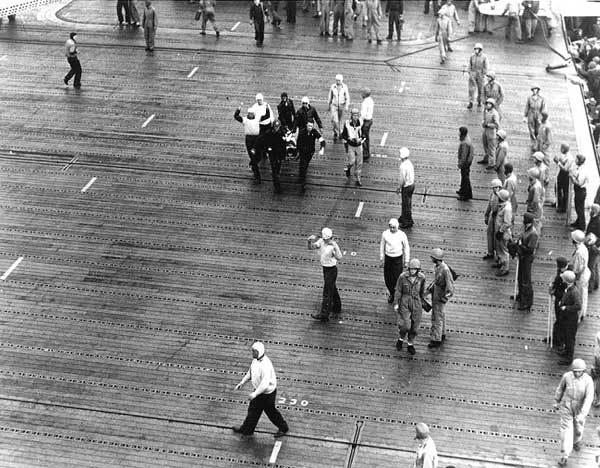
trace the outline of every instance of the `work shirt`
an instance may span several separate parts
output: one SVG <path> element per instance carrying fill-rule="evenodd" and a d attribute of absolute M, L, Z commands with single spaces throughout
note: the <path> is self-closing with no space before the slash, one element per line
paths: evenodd
<path fill-rule="evenodd" d="M 581 165 L 574 165 L 571 170 L 570 176 L 573 184 L 583 188 L 585 187 L 588 181 L 588 177 L 585 171 Z"/>
<path fill-rule="evenodd" d="M 336 242 L 327 243 L 322 239 L 320 239 L 315 242 L 314 246 L 320 250 L 320 262 L 323 267 L 332 267 L 337 265 L 337 261 L 342 258 L 342 254 Z"/>
<path fill-rule="evenodd" d="M 271 361 L 265 354 L 259 359 L 253 359 L 249 370 L 244 379 L 244 381 L 251 380 L 255 397 L 261 394 L 269 394 L 276 390 L 277 383 L 275 371 Z"/>
<path fill-rule="evenodd" d="M 560 170 L 569 173 L 575 164 L 575 159 L 573 155 L 569 152 L 565 153 L 561 153 L 561 154 L 558 158 L 557 164 Z"/>
<path fill-rule="evenodd" d="M 502 104 L 504 97 L 503 89 L 500 83 L 495 80 L 490 81 L 484 85 L 484 93 L 485 99 L 492 98 L 496 101 L 496 106 L 500 106 Z"/>
<path fill-rule="evenodd" d="M 157 29 L 158 25 L 157 17 L 155 9 L 151 6 L 144 8 L 142 24 L 143 28 L 148 29 Z"/>
<path fill-rule="evenodd" d="M 524 117 L 533 117 L 538 119 L 541 118 L 541 113 L 546 112 L 546 108 L 545 99 L 539 94 L 535 95 L 531 94 L 533 95 L 528 96 L 525 107 L 524 112 Z"/>
<path fill-rule="evenodd" d="M 301 130 L 307 128 L 307 122 L 312 120 L 316 125 L 320 129 L 322 129 L 322 123 L 318 114 L 315 108 L 309 105 L 308 107 L 302 105 L 298 110 L 296 114 L 296 118 L 294 123 L 295 127 Z"/>
<path fill-rule="evenodd" d="M 470 72 L 482 75 L 487 75 L 488 69 L 488 63 L 487 56 L 482 52 L 478 54 L 477 53 L 473 53 L 470 58 L 469 65 L 469 72 Z"/>
<path fill-rule="evenodd" d="M 571 268 L 576 277 L 578 281 L 588 268 L 589 252 L 587 248 L 584 243 L 578 244 L 573 253 L 570 262 Z"/>
<path fill-rule="evenodd" d="M 435 275 L 433 283 L 428 288 L 432 295 L 432 301 L 446 303 L 452 296 L 454 292 L 454 282 L 448 265 L 442 261 L 436 265 L 434 272 Z"/>
<path fill-rule="evenodd" d="M 443 4 L 438 11 L 438 15 L 442 13 L 444 13 L 449 19 L 453 19 L 458 23 L 460 22 L 456 8 L 457 7 L 453 4 L 447 5 L 449 4 Z"/>
<path fill-rule="evenodd" d="M 496 153 L 495 158 L 496 159 L 495 166 L 496 171 L 501 170 L 504 174 L 504 166 L 509 162 L 508 157 L 508 144 L 505 140 L 498 144 L 496 149 Z"/>
<path fill-rule="evenodd" d="M 363 123 L 361 119 L 355 120 L 345 120 L 344 126 L 341 137 L 342 140 L 349 145 L 355 147 L 362 145 L 362 127 Z"/>
<path fill-rule="evenodd" d="M 67 58 L 71 58 L 77 56 L 77 47 L 75 41 L 72 39 L 68 39 L 65 43 L 65 55 Z"/>
<path fill-rule="evenodd" d="M 362 102 L 361 103 L 360 116 L 363 121 L 368 120 L 372 120 L 373 117 L 374 103 L 373 99 L 369 96 L 365 98 L 364 98 Z"/>
<path fill-rule="evenodd" d="M 555 393 L 555 402 L 569 407 L 573 410 L 573 414 L 584 418 L 588 416 L 594 397 L 594 384 L 590 375 L 584 373 L 577 379 L 572 370 L 563 375 Z"/>
<path fill-rule="evenodd" d="M 489 197 L 488 204 L 484 215 L 485 223 L 492 222 L 493 218 L 497 215 L 499 204 L 499 199 L 497 193 L 493 190 Z M 492 220 L 489 219 L 492 218 Z"/>
<path fill-rule="evenodd" d="M 460 142 L 458 150 L 458 167 L 462 169 L 470 166 L 473 160 L 474 154 L 474 149 L 473 145 L 469 136 L 467 135 L 464 140 Z"/>
<path fill-rule="evenodd" d="M 408 317 L 414 313 L 418 314 L 422 311 L 425 293 L 425 275 L 419 271 L 416 276 L 412 276 L 409 271 L 404 271 L 399 277 L 395 289 L 395 298 L 397 299 L 398 309 L 398 313 L 402 315 L 408 315 Z"/>
<path fill-rule="evenodd" d="M 518 252 L 520 257 L 533 256 L 537 247 L 539 237 L 537 232 L 533 224 L 530 224 L 528 229 L 527 229 L 522 233 L 518 243 L 519 248 Z"/>
<path fill-rule="evenodd" d="M 535 179 L 533 183 L 529 185 L 528 190 L 527 207 L 526 211 L 533 214 L 535 219 L 540 219 L 542 212 L 542 204 L 541 206 L 542 194 L 543 188 L 539 180 Z"/>
<path fill-rule="evenodd" d="M 410 249 L 407 237 L 405 233 L 399 229 L 393 234 L 389 228 L 382 233 L 380 245 L 380 260 L 384 260 L 384 256 L 395 258 L 403 256 L 403 261 L 406 265 L 410 259 Z"/>
<path fill-rule="evenodd" d="M 401 160 L 399 171 L 400 178 L 399 179 L 399 187 L 403 188 L 404 187 L 408 187 L 414 185 L 414 167 L 412 163 L 409 159 Z"/>
<path fill-rule="evenodd" d="M 328 100 L 329 104 L 338 107 L 344 106 L 348 108 L 350 100 L 349 93 L 347 85 L 343 83 L 339 86 L 335 82 L 331 87 L 329 91 Z"/>
<path fill-rule="evenodd" d="M 244 134 L 252 136 L 258 136 L 260 131 L 260 127 L 258 119 L 256 117 L 253 119 L 249 119 L 240 115 L 240 109 L 237 109 L 234 114 L 234 119 L 243 124 L 244 130 Z"/>
<path fill-rule="evenodd" d="M 509 192 L 510 200 L 513 211 L 513 217 L 518 205 L 516 196 L 517 182 L 517 178 L 513 171 L 510 176 L 506 178 L 503 188 Z"/>
<path fill-rule="evenodd" d="M 428 437 L 420 441 L 416 453 L 416 457 L 414 465 L 414 468 L 438 468 L 438 459 L 436 447 L 434 441 L 430 438 L 432 437 Z"/>
<path fill-rule="evenodd" d="M 490 109 L 485 109 L 483 113 L 483 125 L 484 131 L 489 131 L 495 133 L 499 126 L 499 115 L 497 111 L 493 107 Z"/>
<path fill-rule="evenodd" d="M 511 237 L 511 230 L 513 214 L 512 213 L 512 206 L 508 201 L 500 203 L 495 221 L 495 232 L 501 232 L 505 235 L 506 240 Z"/>
<path fill-rule="evenodd" d="M 298 134 L 297 147 L 300 154 L 314 154 L 315 148 L 315 141 L 319 140 L 321 149 L 325 147 L 325 141 L 321 133 L 315 128 L 314 128 L 309 132 L 307 128 L 305 128 L 300 130 Z"/>
<path fill-rule="evenodd" d="M 551 125 L 548 121 L 544 123 L 541 123 L 539 128 L 537 137 L 538 145 L 538 150 L 547 153 L 549 149 L 552 142 L 551 133 Z"/>

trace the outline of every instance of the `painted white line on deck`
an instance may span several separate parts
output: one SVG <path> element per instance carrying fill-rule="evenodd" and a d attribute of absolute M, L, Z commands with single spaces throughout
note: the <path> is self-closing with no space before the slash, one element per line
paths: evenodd
<path fill-rule="evenodd" d="M 197 71 L 200 68 L 198 67 L 194 67 L 190 73 L 188 74 L 187 78 L 191 78 Z"/>
<path fill-rule="evenodd" d="M 23 257 L 19 257 L 9 268 L 0 278 L 0 280 L 5 280 L 20 263 L 23 259 Z"/>
<path fill-rule="evenodd" d="M 0 57 L 0 61 L 8 60 L 7 59 L 8 56 L 7 55 L 2 55 L 4 56 Z"/>
<path fill-rule="evenodd" d="M 277 457 L 281 448 L 282 444 L 282 441 L 278 440 L 277 440 L 274 445 L 269 461 L 270 465 L 276 463 Z"/>
<path fill-rule="evenodd" d="M 380 145 L 381 147 L 385 146 L 385 144 L 387 140 L 388 136 L 388 132 L 384 132 L 384 133 L 381 140 Z"/>
<path fill-rule="evenodd" d="M 67 170 L 78 160 L 78 156 L 74 156 L 62 169 L 62 171 L 66 171 Z"/>
<path fill-rule="evenodd" d="M 231 31 L 234 31 L 240 24 L 239 20 L 231 29 Z"/>
<path fill-rule="evenodd" d="M 81 189 L 82 194 L 83 193 L 86 192 L 97 179 L 97 177 L 93 177 L 86 185 L 86 186 Z"/>
<path fill-rule="evenodd" d="M 362 210 L 364 206 L 364 202 L 359 202 L 359 204 L 355 214 L 355 218 L 359 218 L 361 215 Z"/>
<path fill-rule="evenodd" d="M 153 114 L 142 124 L 142 128 L 144 128 L 154 119 L 155 115 L 156 114 Z"/>

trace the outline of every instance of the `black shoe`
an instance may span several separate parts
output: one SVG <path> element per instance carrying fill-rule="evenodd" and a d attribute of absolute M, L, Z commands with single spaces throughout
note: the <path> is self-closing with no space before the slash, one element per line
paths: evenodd
<path fill-rule="evenodd" d="M 347 178 L 348 176 L 348 179 L 351 175 L 351 168 L 347 166 L 344 171 Z"/>
<path fill-rule="evenodd" d="M 324 34 L 324 36 L 329 37 L 330 36 L 329 32 L 326 31 Z"/>
<path fill-rule="evenodd" d="M 234 433 L 237 433 L 245 436 L 249 436 L 253 434 L 254 433 L 246 433 L 242 431 L 241 426 L 232 426 L 231 430 L 232 429 Z"/>
<path fill-rule="evenodd" d="M 388 40 L 393 40 L 393 37 L 390 35 L 389 35 L 385 38 Z"/>
<path fill-rule="evenodd" d="M 446 339 L 446 335 L 444 334 L 442 334 L 441 340 L 443 343 Z"/>
<path fill-rule="evenodd" d="M 324 322 L 328 322 L 329 320 L 330 319 L 326 316 L 321 314 L 311 314 L 311 317 L 316 320 Z"/>
<path fill-rule="evenodd" d="M 449 52 L 453 52 L 453 49 L 449 46 L 448 45 L 447 51 Z"/>
<path fill-rule="evenodd" d="M 391 304 L 394 302 L 394 296 L 392 295 L 388 295 L 388 303 Z"/>
<path fill-rule="evenodd" d="M 380 45 L 384 42 L 382 40 L 378 40 L 376 41 L 378 45 Z"/>
<path fill-rule="evenodd" d="M 488 160 L 484 159 L 477 161 L 477 164 L 483 164 L 487 165 L 488 164 Z"/>
<path fill-rule="evenodd" d="M 508 270 L 502 271 L 502 270 L 496 273 L 497 278 L 498 277 L 506 276 L 510 273 L 509 272 Z"/>
<path fill-rule="evenodd" d="M 65 78 L 64 77 L 63 82 L 66 83 L 64 84 L 68 86 L 69 83 L 67 79 Z"/>
<path fill-rule="evenodd" d="M 481 102 L 479 101 L 478 100 L 477 107 L 479 108 L 483 107 L 482 106 Z"/>
<path fill-rule="evenodd" d="M 289 430 L 290 429 L 283 431 L 280 428 L 274 435 L 275 438 L 279 438 L 285 436 Z"/>
<path fill-rule="evenodd" d="M 220 32 L 218 31 L 216 31 L 216 37 L 219 38 L 220 36 Z"/>
<path fill-rule="evenodd" d="M 362 187 L 362 184 L 360 180 L 356 180 L 356 186 L 358 187 Z"/>
<path fill-rule="evenodd" d="M 81 88 L 81 84 L 74 84 L 74 88 L 79 89 Z"/>
<path fill-rule="evenodd" d="M 482 259 L 486 260 L 491 259 L 494 257 L 492 254 L 487 253 L 487 254 L 482 257 Z"/>
<path fill-rule="evenodd" d="M 411 355 L 417 354 L 414 346 L 412 345 L 408 345 L 407 348 L 408 353 Z"/>
<path fill-rule="evenodd" d="M 435 341 L 433 340 L 428 344 L 428 348 L 431 349 L 436 349 L 440 347 L 441 345 L 441 341 Z"/>
<path fill-rule="evenodd" d="M 202 35 L 206 35 L 206 32 L 205 31 L 201 31 L 200 34 Z"/>
<path fill-rule="evenodd" d="M 473 102 L 469 102 L 468 106 L 467 104 L 467 109 L 469 109 L 469 110 L 473 108 Z"/>
<path fill-rule="evenodd" d="M 530 310 L 531 306 L 522 304 L 517 307 L 518 311 L 519 310 L 530 312 Z"/>
<path fill-rule="evenodd" d="M 404 340 L 398 339 L 396 343 L 396 349 L 400 351 L 401 349 L 402 351 L 403 345 L 403 341 Z"/>

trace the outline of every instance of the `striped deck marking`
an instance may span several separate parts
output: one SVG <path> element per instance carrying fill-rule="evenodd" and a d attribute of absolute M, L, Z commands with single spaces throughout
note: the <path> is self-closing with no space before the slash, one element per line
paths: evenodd
<path fill-rule="evenodd" d="M 240 25 L 240 21 L 238 21 L 231 29 L 231 31 L 233 31 Z"/>
<path fill-rule="evenodd" d="M 20 263 L 23 259 L 23 257 L 19 257 L 8 269 L 0 278 L 0 280 L 5 280 Z"/>
<path fill-rule="evenodd" d="M 361 215 L 362 210 L 364 206 L 364 202 L 360 201 L 355 214 L 355 218 L 359 218 Z"/>
<path fill-rule="evenodd" d="M 281 449 L 282 441 L 278 440 L 277 440 L 274 445 L 269 462 L 271 464 L 275 464 L 280 450 Z"/>
<path fill-rule="evenodd" d="M 97 179 L 97 177 L 93 177 L 81 190 L 82 193 L 86 192 Z"/>
<path fill-rule="evenodd" d="M 4 56 L 0 57 L 0 61 L 8 60 L 7 59 L 8 56 L 7 55 L 2 55 Z"/>
<path fill-rule="evenodd" d="M 388 136 L 388 132 L 384 132 L 384 133 L 381 140 L 380 145 L 381 147 L 385 146 L 385 144 L 387 140 Z"/>
<path fill-rule="evenodd" d="M 152 114 L 142 125 L 142 128 L 144 128 L 154 119 L 155 115 L 156 114 Z"/>
<path fill-rule="evenodd" d="M 78 156 L 73 157 L 61 170 L 64 171 L 68 170 L 78 159 Z"/>
<path fill-rule="evenodd" d="M 198 67 L 194 67 L 190 73 L 188 74 L 187 78 L 191 78 L 197 71 L 200 68 Z"/>

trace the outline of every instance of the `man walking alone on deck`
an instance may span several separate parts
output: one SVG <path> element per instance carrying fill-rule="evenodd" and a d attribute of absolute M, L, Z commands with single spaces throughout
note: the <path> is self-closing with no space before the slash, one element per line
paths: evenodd
<path fill-rule="evenodd" d="M 69 39 L 65 42 L 65 53 L 68 62 L 71 68 L 70 70 L 64 78 L 65 85 L 68 85 L 70 80 L 73 76 L 75 77 L 74 82 L 74 88 L 81 88 L 81 83 L 82 69 L 77 54 L 78 54 L 76 40 L 76 33 L 72 32 Z"/>

